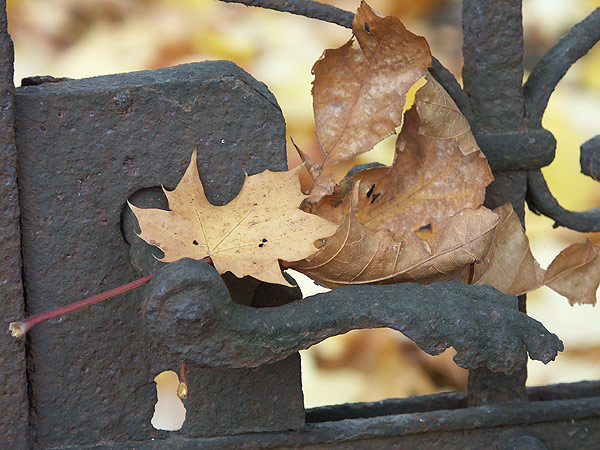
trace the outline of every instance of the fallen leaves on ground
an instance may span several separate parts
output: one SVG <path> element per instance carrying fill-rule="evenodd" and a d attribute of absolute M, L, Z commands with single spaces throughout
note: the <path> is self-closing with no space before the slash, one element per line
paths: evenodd
<path fill-rule="evenodd" d="M 170 210 L 144 209 L 129 205 L 139 221 L 141 229 L 140 237 L 147 242 L 160 248 L 165 254 L 162 261 L 170 262 L 187 257 L 197 259 L 210 257 L 219 274 L 229 271 L 240 279 L 247 275 L 266 282 L 288 285 L 281 272 L 278 259 L 294 260 L 304 258 L 315 252 L 314 241 L 332 235 L 336 229 L 336 225 L 320 217 L 301 211 L 298 207 L 306 197 L 301 191 L 298 179 L 298 170 L 283 172 L 265 171 L 257 175 L 247 176 L 241 191 L 235 199 L 223 206 L 212 205 L 205 197 L 196 162 L 196 151 L 194 151 L 190 164 L 175 190 L 171 191 L 164 190 L 168 200 Z"/>

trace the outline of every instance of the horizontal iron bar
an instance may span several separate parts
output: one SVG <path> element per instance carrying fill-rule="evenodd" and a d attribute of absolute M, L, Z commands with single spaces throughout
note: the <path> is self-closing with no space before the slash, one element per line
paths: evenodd
<path fill-rule="evenodd" d="M 413 445 L 423 444 L 433 440 L 439 444 L 446 443 L 453 448 L 460 444 L 470 448 L 481 448 L 481 431 L 489 431 L 488 440 L 500 443 L 504 432 L 518 431 L 519 435 L 536 434 L 541 431 L 542 439 L 560 449 L 567 443 L 583 445 L 592 449 L 600 426 L 600 396 L 591 397 L 486 406 L 351 419 L 328 422 L 308 424 L 301 430 L 271 433 L 256 433 L 233 436 L 224 436 L 209 438 L 187 438 L 180 435 L 164 440 L 136 441 L 135 448 L 141 450 L 156 450 L 168 447 L 177 450 L 201 448 L 205 449 L 242 448 L 264 449 L 271 448 L 347 448 L 344 444 L 361 444 L 361 448 L 380 448 L 391 439 L 403 448 L 404 440 Z M 94 450 L 132 449 L 132 442 L 105 442 L 94 444 Z M 581 448 L 576 445 L 568 448 Z"/>

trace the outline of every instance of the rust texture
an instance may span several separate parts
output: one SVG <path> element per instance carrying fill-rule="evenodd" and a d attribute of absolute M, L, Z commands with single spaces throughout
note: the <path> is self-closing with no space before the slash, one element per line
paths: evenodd
<path fill-rule="evenodd" d="M 184 65 L 171 68 L 23 87 L 16 90 L 16 130 L 22 222 L 23 253 L 28 315 L 44 311 L 140 278 L 129 258 L 129 248 L 121 231 L 121 213 L 128 198 L 144 188 L 163 185 L 173 189 L 186 167 L 194 147 L 198 148 L 199 170 L 210 202 L 223 204 L 236 197 L 247 173 L 252 174 L 268 169 L 285 171 L 285 126 L 280 109 L 268 89 L 232 63 L 219 61 Z M 121 441 L 166 437 L 167 433 L 153 429 L 150 423 L 156 401 L 155 376 L 164 369 L 177 371 L 185 355 L 174 355 L 158 343 L 153 344 L 142 322 L 140 292 L 133 292 L 38 326 L 28 336 L 28 359 L 32 420 L 38 446 L 79 445 L 106 440 Z M 192 417 L 183 434 L 202 435 L 296 428 L 304 423 L 298 359 L 293 359 L 256 371 L 226 376 L 226 371 L 200 372 L 191 363 L 186 369 L 189 387 L 188 414 Z M 242 403 L 253 413 L 253 420 L 230 422 Z M 247 388 L 238 403 L 217 397 L 221 392 L 242 392 L 243 380 Z M 280 399 L 269 416 L 264 400 L 271 396 Z M 278 381 L 280 374 L 287 374 L 285 387 Z M 220 390 L 203 383 L 218 381 Z M 203 409 L 213 411 L 205 416 Z"/>
<path fill-rule="evenodd" d="M 2 258 L 0 265 L 0 312 L 5 328 L 9 322 L 22 318 L 24 306 L 21 272 L 21 256 L 18 193 L 16 164 L 17 160 L 13 126 L 14 122 L 13 45 L 11 38 L 7 31 L 6 2 L 2 0 L 0 4 L 0 104 L 2 112 L 0 116 L 0 184 L 2 188 L 0 192 L 0 254 Z M 17 449 L 26 448 L 28 431 L 28 408 L 25 371 L 25 342 L 14 340 L 8 333 L 1 333 L 0 338 L 0 405 L 4 417 L 0 421 L 0 440 L 5 446 Z"/>

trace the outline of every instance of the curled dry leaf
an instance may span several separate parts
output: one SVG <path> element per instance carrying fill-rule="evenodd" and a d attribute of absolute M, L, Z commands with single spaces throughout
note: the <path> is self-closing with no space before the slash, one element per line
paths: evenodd
<path fill-rule="evenodd" d="M 565 249 L 555 258 L 546 271 L 542 269 L 532 255 L 528 239 L 511 204 L 508 203 L 494 210 L 502 218 L 493 232 L 493 238 L 488 252 L 479 264 L 475 265 L 472 283 L 479 285 L 488 284 L 507 294 L 520 295 L 546 285 L 568 299 L 571 305 L 578 303 L 596 304 L 596 292 L 600 283 L 600 248 L 588 241 L 571 245 Z"/>
<path fill-rule="evenodd" d="M 424 135 L 434 138 L 445 139 L 453 139 L 458 145 L 463 154 L 466 155 L 480 150 L 471 132 L 469 122 L 462 114 L 453 100 L 443 87 L 427 72 L 426 77 L 427 83 L 417 91 L 415 98 L 415 102 L 421 121 L 419 132 Z"/>
<path fill-rule="evenodd" d="M 424 38 L 413 34 L 395 17 L 378 17 L 366 3 L 362 2 L 353 20 L 353 32 L 361 48 L 354 48 L 352 39 L 341 48 L 328 50 L 314 66 L 313 102 L 316 126 L 316 135 L 324 155 L 323 165 L 349 159 L 371 149 L 377 142 L 390 135 L 402 122 L 402 113 L 408 91 L 413 84 L 424 75 L 431 61 L 429 46 Z"/>
<path fill-rule="evenodd" d="M 304 260 L 288 264 L 292 268 L 303 273 L 315 280 L 331 287 L 351 284 L 374 283 L 392 283 L 410 281 L 426 283 L 451 279 L 463 271 L 464 267 L 484 257 L 492 239 L 492 231 L 498 220 L 497 215 L 483 207 L 476 209 L 465 209 L 451 217 L 438 235 L 432 240 L 433 246 L 429 245 L 427 241 L 419 238 L 414 232 L 396 233 L 383 229 L 371 231 L 362 226 L 357 217 L 357 211 L 361 182 L 355 185 L 351 195 L 352 199 L 343 222 L 335 233 L 319 251 Z"/>
<path fill-rule="evenodd" d="M 587 240 L 583 243 L 573 244 L 563 250 L 550 265 L 545 273 L 544 284 L 567 298 L 572 306 L 577 303 L 584 304 L 596 304 L 596 292 L 600 283 L 600 248 Z"/>
<path fill-rule="evenodd" d="M 540 287 L 544 280 L 544 272 L 532 255 L 529 245 L 529 241 L 511 204 L 508 203 L 493 210 L 500 216 L 500 220 L 493 233 L 493 238 L 489 250 L 480 263 L 475 265 L 472 284 L 482 285 L 486 283 L 507 294 L 520 295 Z"/>
<path fill-rule="evenodd" d="M 303 212 L 298 207 L 307 196 L 301 193 L 297 170 L 282 172 L 267 171 L 247 177 L 241 191 L 235 199 L 223 206 L 214 206 L 206 199 L 197 169 L 196 154 L 194 150 L 190 164 L 175 190 L 165 191 L 169 204 L 170 211 L 155 209 L 141 209 L 129 204 L 141 227 L 140 237 L 147 242 L 160 248 L 165 254 L 162 261 L 171 262 L 187 257 L 195 259 L 211 258 L 215 267 L 219 273 L 230 271 L 239 279 L 247 275 L 266 282 L 289 285 L 282 275 L 278 259 L 295 260 L 303 259 L 315 252 L 314 241 L 331 235 L 336 231 L 336 225 L 320 217 Z"/>
<path fill-rule="evenodd" d="M 432 138 L 419 133 L 421 122 L 418 111 L 414 107 L 406 113 L 402 130 L 397 141 L 395 158 L 392 167 L 377 167 L 356 173 L 351 179 L 343 181 L 340 193 L 325 197 L 317 203 L 305 207 L 310 211 L 337 223 L 342 223 L 350 198 L 344 194 L 352 184 L 360 182 L 357 211 L 357 220 L 368 230 L 386 229 L 395 233 L 417 230 L 422 227 L 430 228 L 466 208 L 476 208 L 482 205 L 485 195 L 485 188 L 493 179 L 491 171 L 483 154 L 479 150 L 466 155 L 461 152 L 456 142 L 451 139 Z"/>

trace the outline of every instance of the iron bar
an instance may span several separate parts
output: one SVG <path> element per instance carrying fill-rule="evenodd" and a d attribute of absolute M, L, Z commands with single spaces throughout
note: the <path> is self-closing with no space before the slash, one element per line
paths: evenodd
<path fill-rule="evenodd" d="M 563 226 L 576 231 L 585 232 L 595 232 L 600 231 L 600 208 L 582 212 L 575 212 L 567 210 L 561 206 L 551 193 L 545 180 L 540 170 L 530 170 L 528 174 L 527 202 L 529 207 L 533 212 L 547 216 L 555 221 L 554 227 Z"/>
<path fill-rule="evenodd" d="M 525 105 L 528 126 L 541 126 L 541 120 L 549 99 L 557 84 L 567 71 L 577 60 L 588 52 L 600 39 L 600 7 L 586 18 L 577 24 L 549 50 L 535 66 L 524 85 Z"/>
<path fill-rule="evenodd" d="M 6 320 L 15 320 L 23 316 L 24 308 L 24 299 L 21 266 L 21 239 L 19 201 L 17 178 L 17 153 L 14 132 L 14 98 L 13 65 L 14 59 L 13 44 L 7 28 L 6 1 L 2 0 L 0 4 L 0 106 L 2 113 L 0 117 L 0 183 L 2 187 L 0 194 L 0 230 L 0 253 L 2 260 L 0 267 L 0 315 Z M 3 368 L 0 372 L 0 384 L 2 391 L 0 398 L 0 408 L 6 412 L 0 423 L 0 435 L 4 446 L 8 448 L 25 448 L 27 444 L 29 409 L 26 385 L 25 342 L 11 342 L 8 334 L 4 333 L 0 335 L 0 363 Z"/>

